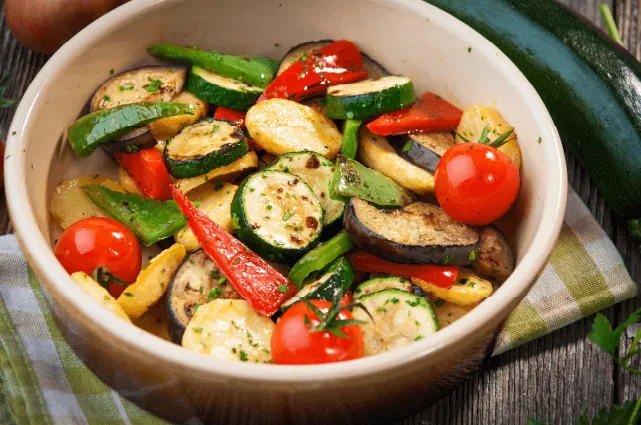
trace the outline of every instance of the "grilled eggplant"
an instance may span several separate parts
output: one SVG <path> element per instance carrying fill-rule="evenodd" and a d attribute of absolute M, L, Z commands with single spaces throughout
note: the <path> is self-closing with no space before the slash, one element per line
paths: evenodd
<path fill-rule="evenodd" d="M 389 260 L 401 263 L 408 263 L 454 265 L 464 265 L 472 263 L 478 257 L 479 245 L 479 234 L 471 227 L 453 220 L 437 206 L 431 204 L 418 202 L 408 205 L 401 209 L 391 210 L 379 209 L 358 198 L 351 198 L 344 215 L 344 226 L 353 243 L 367 252 Z"/>
<path fill-rule="evenodd" d="M 404 159 L 414 165 L 434 174 L 439 161 L 448 149 L 455 145 L 454 137 L 452 133 L 448 132 L 429 132 L 427 133 L 422 133 L 399 136 L 394 136 L 389 139 L 399 155 Z"/>
<path fill-rule="evenodd" d="M 94 94 L 90 102 L 90 112 L 111 108 L 122 105 L 143 102 L 171 101 L 174 96 L 182 91 L 185 84 L 187 73 L 184 67 L 143 67 L 122 73 L 111 78 L 101 85 Z"/>
<path fill-rule="evenodd" d="M 227 279 L 222 274 L 217 266 L 204 251 L 198 250 L 189 255 L 178 269 L 169 288 L 167 303 L 169 314 L 169 334 L 176 343 L 181 344 L 183 334 L 198 307 L 218 298 L 240 299 L 240 296 L 231 285 L 227 283 Z"/>
<path fill-rule="evenodd" d="M 505 236 L 497 228 L 492 225 L 488 225 L 479 229 L 480 239 L 480 249 L 478 261 L 475 264 L 475 268 L 478 273 L 492 278 L 500 282 L 505 281 L 514 269 L 515 263 L 514 254 Z"/>

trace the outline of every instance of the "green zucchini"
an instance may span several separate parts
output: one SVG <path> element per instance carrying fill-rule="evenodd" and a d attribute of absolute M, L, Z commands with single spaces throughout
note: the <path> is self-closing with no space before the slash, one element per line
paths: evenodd
<path fill-rule="evenodd" d="M 305 181 L 312 189 L 316 195 L 324 211 L 323 226 L 327 226 L 342 217 L 345 207 L 345 202 L 338 200 L 331 199 L 329 195 L 329 188 L 334 172 L 334 163 L 324 156 L 318 153 L 309 151 L 288 153 L 280 156 L 274 163 L 269 166 L 269 169 L 284 171 L 296 175 Z"/>
<path fill-rule="evenodd" d="M 194 108 L 190 105 L 168 102 L 143 102 L 134 104 L 128 104 L 109 109 L 97 111 L 84 116 L 71 125 L 68 130 L 69 143 L 76 154 L 81 157 L 88 157 L 100 145 L 109 143 L 132 130 L 159 119 L 182 115 L 190 115 L 194 114 Z"/>
<path fill-rule="evenodd" d="M 206 119 L 184 128 L 175 136 L 168 141 L 163 154 L 165 163 L 171 175 L 177 178 L 188 178 L 203 175 L 216 168 L 231 164 L 248 152 L 248 144 L 241 128 L 227 121 L 211 119 Z"/>
<path fill-rule="evenodd" d="M 388 289 L 398 289 L 407 292 L 413 292 L 413 285 L 411 281 L 402 277 L 392 276 L 387 277 L 381 277 L 368 280 L 358 285 L 354 291 L 354 299 L 358 299 L 376 292 Z"/>
<path fill-rule="evenodd" d="M 426 0 L 469 25 L 491 41 L 511 59 L 535 88 L 548 108 L 564 144 L 575 153 L 612 209 L 622 216 L 641 216 L 641 64 L 628 52 L 597 29 L 554 0 L 497 0 L 490 2 L 471 0 Z"/>
<path fill-rule="evenodd" d="M 354 279 L 354 271 L 351 265 L 344 257 L 339 257 L 331 264 L 317 277 L 306 280 L 303 286 L 296 295 L 283 304 L 281 308 L 281 313 L 293 305 L 301 301 L 303 297 L 309 299 L 313 299 L 330 301 L 334 300 L 336 296 L 342 296 L 348 289 L 351 285 Z"/>
<path fill-rule="evenodd" d="M 237 110 L 246 110 L 254 104 L 263 91 L 261 88 L 240 82 L 234 80 L 197 66 L 193 66 L 187 84 L 187 90 L 200 99 L 215 105 Z"/>
<path fill-rule="evenodd" d="M 251 249 L 271 261 L 286 262 L 295 260 L 314 247 L 320 236 L 322 229 L 323 210 L 313 191 L 301 178 L 285 172 L 272 170 L 264 170 L 248 177 L 237 190 L 231 204 L 232 220 L 237 232 L 237 237 Z"/>
<path fill-rule="evenodd" d="M 360 119 L 402 109 L 414 103 L 415 99 L 414 88 L 410 79 L 402 76 L 386 76 L 374 80 L 370 79 L 350 84 L 340 84 L 329 87 L 325 101 L 325 112 L 328 118 L 337 119 Z"/>
<path fill-rule="evenodd" d="M 365 356 L 370 356 L 391 350 L 420 340 L 436 332 L 439 328 L 436 315 L 430 303 L 424 298 L 399 289 L 385 289 L 360 297 L 359 301 L 372 316 L 373 321 L 363 309 L 355 309 L 352 313 L 355 319 L 365 322 L 361 327 L 364 339 Z"/>

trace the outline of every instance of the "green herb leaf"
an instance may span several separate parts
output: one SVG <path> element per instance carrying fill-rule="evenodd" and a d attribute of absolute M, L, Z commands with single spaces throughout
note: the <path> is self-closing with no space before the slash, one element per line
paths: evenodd
<path fill-rule="evenodd" d="M 508 137 L 513 133 L 514 129 L 513 128 L 498 136 L 495 140 L 488 144 L 490 146 L 497 149 L 499 148 L 511 140 L 512 139 L 508 140 Z"/>
<path fill-rule="evenodd" d="M 196 333 L 201 333 L 203 332 L 203 328 L 201 327 L 199 328 L 192 328 L 192 331 Z"/>
<path fill-rule="evenodd" d="M 283 214 L 282 219 L 283 221 L 287 221 L 293 214 L 291 210 L 288 210 Z"/>
<path fill-rule="evenodd" d="M 233 229 L 239 230 L 241 228 L 238 215 L 236 213 L 232 213 L 232 225 Z"/>
<path fill-rule="evenodd" d="M 455 130 L 453 130 L 456 135 L 457 136 L 463 140 L 464 142 L 468 143 L 472 143 L 472 141 L 465 137 L 461 134 L 459 133 Z"/>
<path fill-rule="evenodd" d="M 615 352 L 619 345 L 619 341 L 622 334 L 626 327 L 640 320 L 641 309 L 637 311 L 631 314 L 626 321 L 620 324 L 617 328 L 613 330 L 609 321 L 603 314 L 599 313 L 595 316 L 594 322 L 592 327 L 592 331 L 587 335 L 589 339 L 613 357 L 615 356 Z"/>
<path fill-rule="evenodd" d="M 478 140 L 478 143 L 483 144 L 487 144 L 489 141 L 487 135 L 489 131 L 489 125 L 487 125 L 483 128 Z"/>
<path fill-rule="evenodd" d="M 223 289 L 219 288 L 212 288 L 207 294 L 208 299 L 210 302 L 220 297 L 223 293 L 224 292 Z"/>
<path fill-rule="evenodd" d="M 157 93 L 160 88 L 161 88 L 163 83 L 159 80 L 156 80 L 149 78 L 150 83 L 143 86 L 149 93 L 153 94 Z"/>
<path fill-rule="evenodd" d="M 277 290 L 282 293 L 288 293 L 289 291 L 289 285 L 285 284 L 277 286 Z"/>
<path fill-rule="evenodd" d="M 408 140 L 403 146 L 401 150 L 402 153 L 406 153 L 407 152 L 411 149 L 412 145 L 412 140 Z"/>

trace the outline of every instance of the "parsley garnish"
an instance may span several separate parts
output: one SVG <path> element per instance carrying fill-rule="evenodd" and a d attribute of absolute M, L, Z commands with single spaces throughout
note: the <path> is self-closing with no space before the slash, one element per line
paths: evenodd
<path fill-rule="evenodd" d="M 434 302 L 434 305 L 438 308 L 442 307 L 445 303 L 445 301 L 441 299 L 439 299 Z"/>
<path fill-rule="evenodd" d="M 282 219 L 284 221 L 286 221 L 294 214 L 289 210 L 284 213 L 286 214 L 283 214 Z"/>
<path fill-rule="evenodd" d="M 103 98 L 105 102 L 110 102 L 111 100 L 111 99 L 108 95 L 104 95 Z"/>
<path fill-rule="evenodd" d="M 246 361 L 248 360 L 248 356 L 246 352 L 244 350 L 240 350 L 239 357 L 240 360 L 242 361 Z"/>
<path fill-rule="evenodd" d="M 124 292 L 124 295 L 128 297 L 134 297 L 134 295 L 128 292 Z"/>
<path fill-rule="evenodd" d="M 476 259 L 476 255 L 477 255 L 475 250 L 472 250 L 469 255 L 468 258 L 469 261 L 475 261 Z"/>
<path fill-rule="evenodd" d="M 276 288 L 279 292 L 284 293 L 288 293 L 289 291 L 289 285 L 285 284 L 281 285 L 280 285 Z"/>
<path fill-rule="evenodd" d="M 223 183 L 220 181 L 215 181 L 214 184 L 214 188 L 217 192 L 218 191 L 223 188 Z"/>
<path fill-rule="evenodd" d="M 133 84 L 132 86 L 124 87 L 126 86 L 119 86 L 119 91 L 121 92 L 126 91 L 130 91 L 134 89 L 134 88 Z"/>
<path fill-rule="evenodd" d="M 223 276 L 223 277 L 220 278 L 217 283 L 220 285 L 225 285 L 227 281 L 227 278 Z"/>
<path fill-rule="evenodd" d="M 203 332 L 203 328 L 201 327 L 197 328 L 193 328 L 192 331 L 196 333 L 201 333 Z"/>
<path fill-rule="evenodd" d="M 238 215 L 236 213 L 232 213 L 232 225 L 233 229 L 239 230 L 241 228 Z"/>
<path fill-rule="evenodd" d="M 403 146 L 401 150 L 402 153 L 406 153 L 407 152 L 411 149 L 412 145 L 412 140 L 408 140 Z"/>
<path fill-rule="evenodd" d="M 218 298 L 222 295 L 224 291 L 220 288 L 212 288 L 207 294 L 208 299 L 210 302 Z"/>
<path fill-rule="evenodd" d="M 159 80 L 156 80 L 149 78 L 150 83 L 143 86 L 149 93 L 153 94 L 157 93 L 160 88 L 161 88 L 163 83 Z"/>

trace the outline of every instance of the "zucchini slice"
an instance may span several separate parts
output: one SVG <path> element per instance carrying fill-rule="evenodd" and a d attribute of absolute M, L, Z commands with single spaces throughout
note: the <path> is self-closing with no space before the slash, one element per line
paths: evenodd
<path fill-rule="evenodd" d="M 393 136 L 388 139 L 396 150 L 399 155 L 405 160 L 414 165 L 427 171 L 433 175 L 440 160 L 447 150 L 455 145 L 454 137 L 451 132 L 429 132 L 399 136 Z"/>
<path fill-rule="evenodd" d="M 420 195 L 432 194 L 434 190 L 434 180 L 433 175 L 402 158 L 388 142 L 386 137 L 374 134 L 365 127 L 363 127 L 360 134 L 358 151 L 361 161 L 367 166 L 385 175 L 400 185 Z"/>
<path fill-rule="evenodd" d="M 176 187 L 184 193 L 186 193 L 210 181 L 232 181 L 251 170 L 258 168 L 258 157 L 254 151 L 251 151 L 229 165 L 214 169 L 203 175 L 195 177 L 176 180 Z"/>
<path fill-rule="evenodd" d="M 348 204 L 344 218 L 344 226 L 353 243 L 367 252 L 389 260 L 401 263 L 456 265 L 470 264 L 477 257 L 479 249 L 479 234 L 471 227 L 450 218 L 442 209 L 435 205 L 417 202 L 395 210 L 387 210 L 379 209 L 358 198 L 352 198 Z"/>
<path fill-rule="evenodd" d="M 192 318 L 196 309 L 200 306 L 217 299 L 241 299 L 240 295 L 236 292 L 232 285 L 227 283 L 226 279 L 217 266 L 204 251 L 198 250 L 188 255 L 176 272 L 168 290 L 167 307 L 169 314 L 169 333 L 173 341 L 180 344 L 185 330 Z"/>
<path fill-rule="evenodd" d="M 246 301 L 231 299 L 216 299 L 198 308 L 183 335 L 182 344 L 185 348 L 220 359 L 258 363 L 271 363 L 271 337 L 275 326 L 272 320 L 261 315 L 253 310 Z"/>
<path fill-rule="evenodd" d="M 372 293 L 388 289 L 398 289 L 406 292 L 413 293 L 414 291 L 414 287 L 411 281 L 402 277 L 393 276 L 383 277 L 371 279 L 364 282 L 357 286 L 353 294 L 356 300 Z"/>
<path fill-rule="evenodd" d="M 326 115 L 333 119 L 360 119 L 402 109 L 415 102 L 415 97 L 413 84 L 409 78 L 400 76 L 387 76 L 376 79 L 369 79 L 355 83 L 334 85 L 328 88 L 325 106 Z"/>
<path fill-rule="evenodd" d="M 248 177 L 241 185 L 237 191 L 232 202 L 231 211 L 238 238 L 250 248 L 270 261 L 283 262 L 295 260 L 313 247 L 320 237 L 322 229 L 323 210 L 313 191 L 301 178 L 285 172 L 270 170 L 264 170 Z"/>
<path fill-rule="evenodd" d="M 197 66 L 193 66 L 190 75 L 187 85 L 187 90 L 199 98 L 215 105 L 221 106 L 237 110 L 247 110 L 250 106 L 254 104 L 263 91 L 262 88 L 239 82 L 229 78 L 224 77 L 214 72 L 206 70 Z"/>
<path fill-rule="evenodd" d="M 90 102 L 90 113 L 105 109 L 113 108 L 121 105 L 144 102 L 170 101 L 174 96 L 182 91 L 186 80 L 186 67 L 143 67 L 119 74 L 104 82 L 95 92 Z"/>
<path fill-rule="evenodd" d="M 282 99 L 268 99 L 257 104 L 250 108 L 245 119 L 245 124 L 251 138 L 255 140 L 268 152 L 276 155 L 307 150 L 317 152 L 333 160 L 340 151 L 342 144 L 342 135 L 332 121 L 312 108 L 290 100 Z"/>
<path fill-rule="evenodd" d="M 203 185 L 189 193 L 188 197 L 198 208 L 202 212 L 213 221 L 220 225 L 225 230 L 230 233 L 234 232 L 231 215 L 230 208 L 232 200 L 238 187 L 232 184 L 220 182 L 211 182 Z M 185 246 L 188 251 L 193 251 L 201 247 L 189 225 L 174 235 L 175 241 Z"/>
<path fill-rule="evenodd" d="M 281 312 L 283 312 L 293 305 L 301 301 L 303 297 L 310 299 L 325 300 L 330 301 L 334 300 L 337 295 L 342 296 L 349 288 L 354 280 L 354 270 L 348 261 L 343 257 L 339 257 L 322 272 L 319 277 L 313 277 L 305 281 L 303 286 L 295 296 L 285 302 L 281 308 Z"/>
<path fill-rule="evenodd" d="M 513 271 L 515 266 L 515 260 L 514 253 L 502 232 L 492 225 L 484 226 L 479 229 L 480 239 L 480 244 L 479 257 L 475 265 L 475 270 L 482 275 L 488 276 L 500 282 L 505 281 Z"/>
<path fill-rule="evenodd" d="M 439 328 L 436 316 L 429 302 L 424 298 L 399 289 L 386 289 L 363 296 L 359 300 L 371 315 L 374 321 L 363 311 L 356 308 L 352 313 L 355 319 L 367 322 L 361 326 L 364 339 L 365 356 L 369 356 L 392 350 L 422 339 L 436 332 Z"/>
<path fill-rule="evenodd" d="M 278 76 L 286 69 L 302 57 L 305 53 L 309 53 L 311 50 L 323 48 L 335 40 L 319 40 L 321 41 L 307 42 L 299 44 L 291 48 L 284 56 L 279 66 L 277 74 Z M 368 72 L 370 78 L 374 78 L 374 79 L 390 75 L 390 73 L 381 65 L 363 52 L 361 52 L 363 60 L 363 69 Z"/>
<path fill-rule="evenodd" d="M 476 275 L 471 271 L 465 268 L 461 268 L 456 282 L 449 288 L 443 288 L 418 278 L 412 278 L 412 282 L 419 286 L 422 290 L 439 299 L 459 305 L 474 305 L 491 295 L 493 291 L 492 283 Z"/>
<path fill-rule="evenodd" d="M 227 121 L 211 119 L 206 119 L 183 129 L 166 143 L 164 154 L 164 160 L 171 175 L 177 178 L 187 178 L 200 176 L 212 170 L 232 163 L 240 158 L 248 152 L 248 144 L 241 128 Z"/>
<path fill-rule="evenodd" d="M 208 104 L 202 100 L 199 99 L 189 92 L 184 91 L 172 98 L 171 102 L 191 105 L 194 110 L 193 115 L 181 115 L 162 119 L 152 122 L 148 126 L 160 146 L 157 146 L 161 153 L 164 149 L 164 145 L 166 141 L 180 132 L 185 127 L 195 123 L 206 117 L 208 110 Z"/>
<path fill-rule="evenodd" d="M 267 168 L 282 171 L 298 176 L 311 187 L 320 202 L 324 212 L 323 221 L 323 226 L 326 226 L 338 220 L 342 215 L 345 207 L 345 203 L 339 200 L 334 200 L 329 197 L 329 186 L 332 180 L 334 171 L 334 164 L 327 158 L 317 153 L 309 151 L 284 154 Z"/>

